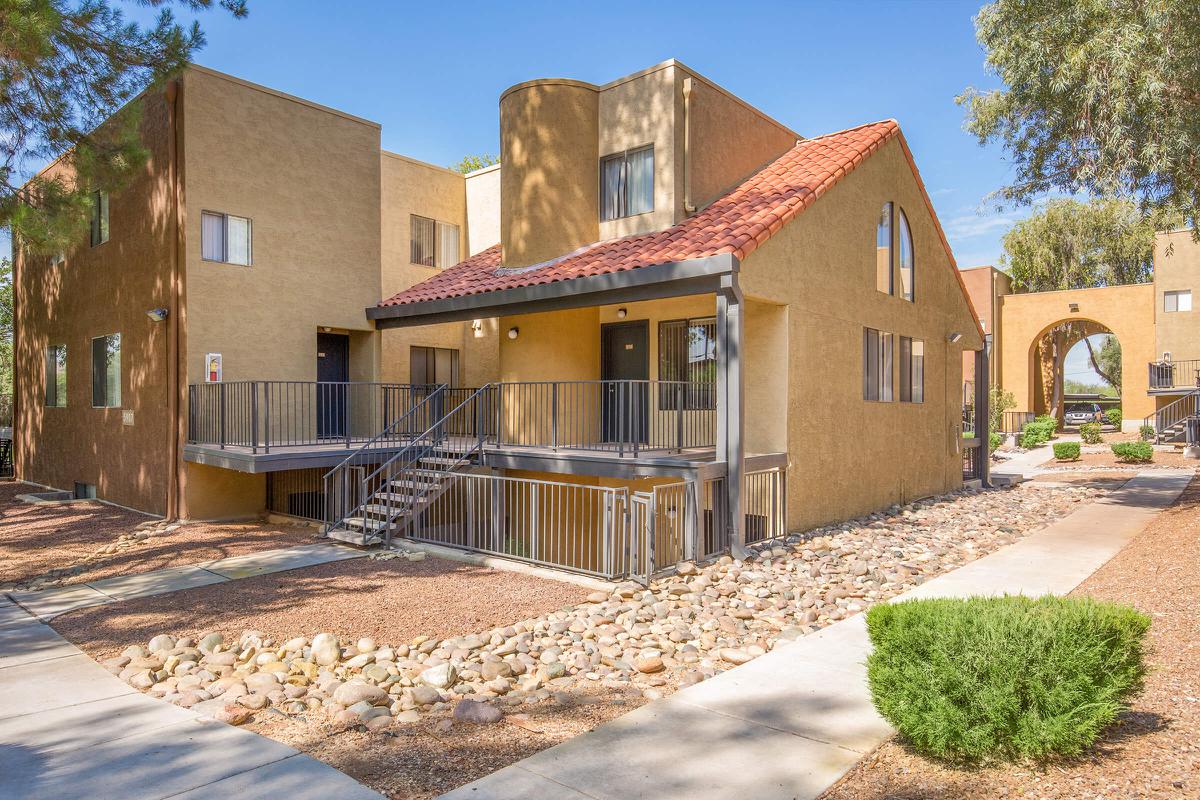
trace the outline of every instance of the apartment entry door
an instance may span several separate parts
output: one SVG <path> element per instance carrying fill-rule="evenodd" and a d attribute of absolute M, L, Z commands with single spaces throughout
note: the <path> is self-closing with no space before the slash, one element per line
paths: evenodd
<path fill-rule="evenodd" d="M 601 379 L 607 383 L 602 384 L 602 434 L 604 442 L 644 443 L 648 441 L 649 387 L 649 328 L 647 320 L 605 324 L 601 326 Z M 640 381 L 640 383 L 619 383 L 624 381 Z"/>
<path fill-rule="evenodd" d="M 317 333 L 317 390 L 316 405 L 318 438 L 344 438 L 348 430 L 348 399 L 349 337 L 343 334 Z"/>

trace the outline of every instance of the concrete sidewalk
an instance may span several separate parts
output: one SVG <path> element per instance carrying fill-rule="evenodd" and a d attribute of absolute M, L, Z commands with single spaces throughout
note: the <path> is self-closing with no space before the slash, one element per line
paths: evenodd
<path fill-rule="evenodd" d="M 163 798 L 217 798 L 313 800 L 379 800 L 381 796 L 338 771 L 287 746 L 140 693 L 116 678 L 52 630 L 11 602 L 0 598 L 0 797 L 33 800 L 81 797 L 156 800 Z"/>
<path fill-rule="evenodd" d="M 151 596 L 239 579 L 366 556 L 367 552 L 344 545 L 320 542 L 313 544 L 269 550 L 189 565 L 161 569 L 139 574 L 117 576 L 88 583 L 32 591 L 7 593 L 10 598 L 39 619 L 46 621 L 69 611 L 141 597 Z"/>
<path fill-rule="evenodd" d="M 442 796 L 448 800 L 636 800 L 722 800 L 733 797 L 787 800 L 816 797 L 892 733 L 871 705 L 864 663 L 870 649 L 864 615 L 859 614 L 659 701 Z M 1124 488 L 1003 549 L 928 582 L 898 598 L 951 597 L 986 594 L 1066 594 L 1111 558 L 1160 510 L 1171 504 L 1189 484 L 1190 474 L 1146 472 L 1130 480 Z"/>

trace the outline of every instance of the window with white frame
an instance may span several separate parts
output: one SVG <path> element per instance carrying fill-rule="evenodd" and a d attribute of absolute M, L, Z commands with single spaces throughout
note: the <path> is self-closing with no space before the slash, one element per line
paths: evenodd
<path fill-rule="evenodd" d="M 891 402 L 893 398 L 893 334 L 881 332 L 874 329 L 864 328 L 863 347 L 863 400 L 885 402 Z"/>
<path fill-rule="evenodd" d="M 898 215 L 898 262 L 901 287 L 901 297 L 905 300 L 912 302 L 914 298 L 914 261 L 913 244 L 909 225 L 905 212 L 900 208 Z"/>
<path fill-rule="evenodd" d="M 121 403 L 121 334 L 116 333 L 92 339 L 92 406 L 99 408 L 119 407 Z"/>
<path fill-rule="evenodd" d="M 67 352 L 65 344 L 47 346 L 46 355 L 45 390 L 45 407 L 66 407 L 67 403 L 66 380 L 66 360 Z"/>
<path fill-rule="evenodd" d="M 249 218 L 204 210 L 201 215 L 201 240 L 202 260 L 221 262 L 237 265 L 250 266 L 252 262 L 252 224 Z"/>
<path fill-rule="evenodd" d="M 922 340 L 905 337 L 900 337 L 899 341 L 900 351 L 900 402 L 923 403 L 924 397 L 924 344 Z"/>
<path fill-rule="evenodd" d="M 888 294 L 893 294 L 893 262 L 892 229 L 893 206 L 892 202 L 885 202 L 882 207 L 879 218 L 877 222 L 875 255 L 876 259 L 876 287 L 878 291 Z"/>
<path fill-rule="evenodd" d="M 606 221 L 654 211 L 654 145 L 648 145 L 603 157 L 600 162 L 601 204 L 601 220 Z"/>
<path fill-rule="evenodd" d="M 1164 291 L 1164 313 L 1185 312 L 1192 310 L 1191 290 Z"/>
<path fill-rule="evenodd" d="M 94 191 L 92 195 L 92 200 L 90 234 L 90 245 L 95 246 L 107 242 L 109 238 L 109 194 L 104 191 Z"/>
<path fill-rule="evenodd" d="M 457 225 L 417 215 L 410 215 L 411 231 L 411 263 L 430 267 L 443 268 L 453 266 L 459 262 L 460 229 Z"/>

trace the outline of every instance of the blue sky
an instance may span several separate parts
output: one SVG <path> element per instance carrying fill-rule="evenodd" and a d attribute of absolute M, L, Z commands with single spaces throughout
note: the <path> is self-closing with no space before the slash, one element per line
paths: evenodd
<path fill-rule="evenodd" d="M 899 119 L 961 266 L 995 262 L 1000 253 L 1000 235 L 1026 210 L 978 213 L 985 197 L 1011 174 L 999 147 L 981 148 L 962 128 L 962 112 L 953 99 L 965 86 L 995 86 L 983 68 L 983 52 L 975 41 L 972 20 L 980 2 L 603 3 L 551 2 L 499 3 L 442 2 L 422 4 L 249 0 L 250 17 L 240 21 L 215 11 L 199 16 L 210 40 L 197 62 L 382 123 L 384 147 L 423 160 L 449 165 L 466 153 L 498 151 L 498 96 L 509 85 L 535 77 L 564 76 L 602 83 L 674 56 L 801 133 L 814 135 L 888 117 Z"/>

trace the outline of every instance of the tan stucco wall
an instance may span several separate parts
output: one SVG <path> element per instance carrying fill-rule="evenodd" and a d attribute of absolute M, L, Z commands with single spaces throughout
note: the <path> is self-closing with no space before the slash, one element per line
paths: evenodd
<path fill-rule="evenodd" d="M 468 223 L 468 255 L 473 255 L 496 244 L 501 241 L 500 211 L 501 175 L 501 166 L 498 164 L 467 174 L 465 178 L 467 215 Z"/>
<path fill-rule="evenodd" d="M 557 80 L 535 82 L 511 88 L 500 99 L 501 164 L 501 239 L 504 249 L 504 262 L 510 266 L 523 266 L 550 259 L 597 240 L 599 215 L 597 148 L 598 97 L 596 87 L 578 81 Z"/>
<path fill-rule="evenodd" d="M 992 337 L 992 349 L 989 364 L 989 386 L 1001 385 L 1001 360 L 1002 332 L 1001 319 L 997 313 L 999 298 L 1011 292 L 1011 278 L 1005 273 L 989 265 L 960 270 L 961 277 L 984 329 L 984 333 Z M 963 381 L 973 381 L 975 374 L 975 355 L 969 351 L 963 353 Z"/>
<path fill-rule="evenodd" d="M 740 281 L 747 296 L 786 305 L 788 352 L 748 352 L 747 375 L 766 368 L 759 362 L 773 355 L 771 366 L 787 372 L 788 519 L 789 529 L 804 528 L 861 514 L 898 502 L 955 488 L 961 484 L 961 456 L 958 451 L 961 416 L 961 351 L 983 345 L 946 251 L 898 140 L 892 140 L 795 220 L 787 225 L 742 263 Z M 877 403 L 863 400 L 863 326 L 925 341 L 925 403 Z M 915 302 L 877 292 L 875 230 L 881 204 L 890 199 L 905 211 L 911 227 L 915 254 Z M 893 391 L 899 396 L 897 343 Z M 963 333 L 958 345 L 947 344 L 948 334 Z M 747 429 L 759 423 L 747 416 Z M 748 399 L 755 390 L 747 380 Z"/>
<path fill-rule="evenodd" d="M 152 322 L 145 311 L 169 305 L 170 235 L 168 161 L 170 131 L 166 99 L 158 91 L 145 96 L 142 132 L 149 159 L 145 168 L 128 186 L 110 197 L 110 241 L 90 248 L 87 237 L 66 252 L 66 263 L 50 268 L 46 256 L 26 257 L 14 246 L 16 399 L 15 466 L 17 478 L 70 491 L 75 481 L 96 484 L 98 498 L 154 513 L 166 511 L 168 461 L 167 323 Z M 121 408 L 91 408 L 91 338 L 118 332 L 121 336 Z M 67 408 L 44 407 L 45 351 L 49 344 L 67 345 Z M 124 411 L 133 412 L 133 425 L 122 424 Z M 48 174 L 63 174 L 60 163 L 50 166 Z"/>
<path fill-rule="evenodd" d="M 1200 359 L 1200 244 L 1194 240 L 1191 229 L 1158 233 L 1154 248 L 1154 312 L 1156 323 L 1154 361 L 1168 351 L 1174 361 Z M 1164 291 L 1191 290 L 1193 307 L 1190 312 L 1164 313 Z"/>
<path fill-rule="evenodd" d="M 1117 337 L 1122 349 L 1122 406 L 1124 418 L 1130 420 L 1143 418 L 1155 409 L 1154 399 L 1148 396 L 1148 363 L 1154 359 L 1155 336 L 1153 283 L 1067 291 L 1013 294 L 1001 298 L 1000 314 L 1004 340 L 1002 354 L 1003 389 L 1014 394 L 1018 410 L 1035 410 L 1036 371 L 1037 365 L 1033 349 L 1037 341 L 1047 330 L 1064 321 L 1077 320 L 1098 323 Z M 1077 304 L 1079 310 L 1071 311 L 1070 304 Z"/>

